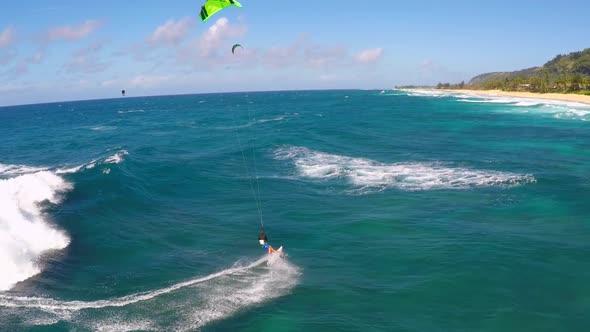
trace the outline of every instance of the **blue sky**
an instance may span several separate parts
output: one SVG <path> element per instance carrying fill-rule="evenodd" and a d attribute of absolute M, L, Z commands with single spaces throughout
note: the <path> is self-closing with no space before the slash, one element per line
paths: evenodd
<path fill-rule="evenodd" d="M 203 0 L 98 1 L 90 2 L 57 0 L 49 1 L 20 0 L 3 2 L 0 12 L 0 106 L 55 101 L 118 97 L 123 88 L 129 96 L 230 91 L 343 88 L 387 88 L 403 84 L 435 84 L 440 81 L 461 81 L 483 72 L 521 69 L 543 64 L 557 54 L 590 48 L 588 21 L 590 2 L 584 1 L 544 4 L 538 1 L 495 1 L 491 2 L 457 1 L 370 2 L 341 0 L 306 1 L 242 0 L 243 8 L 226 8 L 204 23 L 197 18 Z M 235 42 L 244 45 L 234 56 L 229 49 Z"/>

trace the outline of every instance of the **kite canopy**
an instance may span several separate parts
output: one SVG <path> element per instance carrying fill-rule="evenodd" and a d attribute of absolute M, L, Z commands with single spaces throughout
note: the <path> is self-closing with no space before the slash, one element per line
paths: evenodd
<path fill-rule="evenodd" d="M 235 49 L 239 47 L 243 49 L 242 45 L 238 44 L 236 44 L 232 46 L 232 54 L 235 54 Z"/>
<path fill-rule="evenodd" d="M 243 7 L 238 1 L 234 0 L 207 0 L 201 9 L 200 16 L 203 22 L 207 21 L 209 18 L 219 11 L 227 7 L 232 6 Z"/>

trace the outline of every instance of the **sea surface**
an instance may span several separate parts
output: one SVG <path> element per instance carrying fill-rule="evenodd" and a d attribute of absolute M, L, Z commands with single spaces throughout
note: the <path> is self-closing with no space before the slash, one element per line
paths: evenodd
<path fill-rule="evenodd" d="M 586 331 L 590 324 L 590 107 L 575 103 L 417 91 L 297 91 L 169 96 L 68 102 L 0 108 L 0 331 Z M 284 246 L 285 257 L 267 256 L 256 240 L 262 223 L 273 247 Z"/>

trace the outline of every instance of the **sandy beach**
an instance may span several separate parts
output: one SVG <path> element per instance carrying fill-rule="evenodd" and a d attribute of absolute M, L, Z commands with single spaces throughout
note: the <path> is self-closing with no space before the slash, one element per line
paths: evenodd
<path fill-rule="evenodd" d="M 458 90 L 450 89 L 436 89 L 436 91 L 452 92 L 453 93 L 470 94 L 488 96 L 499 96 L 512 97 L 525 98 L 542 99 L 563 101 L 572 102 L 584 103 L 590 105 L 590 96 L 586 95 L 571 94 L 551 93 L 547 93 L 543 94 L 539 93 L 523 92 L 510 91 L 494 90 L 479 90 L 457 89 Z"/>

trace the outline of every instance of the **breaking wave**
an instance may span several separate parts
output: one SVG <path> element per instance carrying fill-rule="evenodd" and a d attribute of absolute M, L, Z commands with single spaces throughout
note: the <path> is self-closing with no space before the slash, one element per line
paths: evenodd
<path fill-rule="evenodd" d="M 108 157 L 104 160 L 105 163 L 118 164 L 124 161 L 125 157 L 125 156 L 129 154 L 126 150 L 121 150 L 119 151 L 113 155 Z"/>
<path fill-rule="evenodd" d="M 81 165 L 61 168 L 39 167 L 20 165 L 0 164 L 0 291 L 12 288 L 16 283 L 27 279 L 41 272 L 39 260 L 43 254 L 55 250 L 61 250 L 68 246 L 70 240 L 66 233 L 52 226 L 40 203 L 48 202 L 52 204 L 59 204 L 62 196 L 73 188 L 73 184 L 65 180 L 62 176 L 93 168 L 98 164 L 120 164 L 129 153 L 125 150 L 121 150 L 111 156 L 106 157 Z M 110 171 L 110 167 L 102 170 L 105 175 Z"/>
<path fill-rule="evenodd" d="M 590 121 L 590 105 L 577 102 L 543 99 L 516 97 L 469 94 L 445 91 L 419 90 L 406 90 L 405 93 L 410 96 L 434 97 L 438 98 L 445 97 L 456 98 L 458 102 L 467 103 L 494 104 L 501 104 L 512 107 L 525 108 L 536 107 L 534 112 L 550 114 L 555 118 L 564 119 L 573 119 L 586 121 Z"/>
<path fill-rule="evenodd" d="M 40 256 L 51 250 L 59 250 L 67 247 L 70 241 L 66 233 L 51 225 L 40 204 L 47 201 L 57 205 L 60 201 L 60 194 L 72 189 L 72 185 L 55 173 L 39 168 L 16 165 L 0 165 L 0 177 L 16 175 L 6 179 L 0 179 L 0 290 L 8 290 L 18 282 L 29 278 L 41 272 L 41 268 L 38 263 Z"/>
<path fill-rule="evenodd" d="M 367 189 L 371 191 L 392 188 L 410 191 L 444 189 L 466 189 L 474 187 L 502 186 L 507 187 L 528 183 L 535 182 L 535 178 L 530 175 L 515 174 L 506 172 L 487 170 L 477 170 L 461 167 L 450 167 L 442 163 L 414 162 L 407 162 L 386 164 L 367 159 L 343 156 L 314 151 L 304 147 L 286 147 L 275 150 L 275 160 L 293 160 L 300 177 L 325 180 L 339 178 L 345 179 L 352 185 L 363 192 Z"/>

